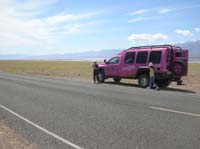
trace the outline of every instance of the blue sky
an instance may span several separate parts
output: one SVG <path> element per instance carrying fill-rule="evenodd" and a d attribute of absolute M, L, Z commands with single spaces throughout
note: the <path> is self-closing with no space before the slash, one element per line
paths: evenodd
<path fill-rule="evenodd" d="M 61 53 L 70 53 L 106 49 L 112 49 L 127 48 L 133 46 L 157 44 L 164 44 L 198 40 L 200 37 L 200 0 L 134 0 L 111 0 L 101 0 L 97 1 L 91 0 L 47 0 L 43 1 L 39 0 L 0 0 L 0 54 L 16 54 L 37 55 Z"/>

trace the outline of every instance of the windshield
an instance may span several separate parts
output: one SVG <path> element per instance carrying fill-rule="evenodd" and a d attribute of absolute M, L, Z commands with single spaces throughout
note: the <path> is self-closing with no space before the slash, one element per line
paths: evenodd
<path fill-rule="evenodd" d="M 119 61 L 119 57 L 115 57 L 111 58 L 108 62 L 108 64 L 117 64 Z"/>

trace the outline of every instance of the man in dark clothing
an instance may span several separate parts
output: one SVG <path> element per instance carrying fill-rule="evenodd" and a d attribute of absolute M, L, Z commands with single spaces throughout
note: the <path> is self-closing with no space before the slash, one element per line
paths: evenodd
<path fill-rule="evenodd" d="M 95 61 L 93 64 L 93 77 L 94 83 L 98 83 L 99 82 L 98 71 L 99 66 L 98 65 Z"/>

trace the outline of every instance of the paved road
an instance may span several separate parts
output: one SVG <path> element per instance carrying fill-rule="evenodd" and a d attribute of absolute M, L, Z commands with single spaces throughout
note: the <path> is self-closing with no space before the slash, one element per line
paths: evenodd
<path fill-rule="evenodd" d="M 167 91 L 156 91 L 141 89 L 134 87 L 128 87 L 105 84 L 96 85 L 91 83 L 87 83 L 63 80 L 41 78 L 13 75 L 4 73 L 0 73 L 0 120 L 6 121 L 8 125 L 30 141 L 37 144 L 40 148 L 57 149 L 61 148 L 110 149 L 163 149 L 174 148 L 187 149 L 191 148 L 200 149 L 200 96 L 186 93 Z"/>

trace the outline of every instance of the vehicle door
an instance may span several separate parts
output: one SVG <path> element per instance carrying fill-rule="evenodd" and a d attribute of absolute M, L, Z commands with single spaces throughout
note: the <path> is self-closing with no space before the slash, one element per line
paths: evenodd
<path fill-rule="evenodd" d="M 134 77 L 134 76 L 136 72 L 136 68 L 134 64 L 135 64 L 135 52 L 128 52 L 126 53 L 125 53 L 123 61 L 121 67 L 120 76 L 125 77 Z"/>
<path fill-rule="evenodd" d="M 162 61 L 162 51 L 156 50 L 158 51 L 151 51 L 150 54 L 149 58 L 149 62 L 153 63 L 154 67 L 156 72 L 158 72 L 162 71 L 162 63 L 161 65 Z"/>
<path fill-rule="evenodd" d="M 187 75 L 188 69 L 188 50 L 175 50 L 174 55 L 173 61 L 173 65 L 172 68 L 173 66 L 173 71 L 176 75 L 180 76 Z"/>
<path fill-rule="evenodd" d="M 106 75 L 111 77 L 114 76 L 118 76 L 119 74 L 119 57 L 115 57 L 111 58 L 109 61 L 108 59 L 107 66 L 105 69 L 105 71 Z"/>
<path fill-rule="evenodd" d="M 141 67 L 145 67 L 143 66 L 147 67 L 148 65 L 148 60 L 147 62 L 148 56 L 148 52 L 146 51 L 141 51 L 137 52 L 136 60 L 136 64 L 135 64 L 137 68 Z"/>

